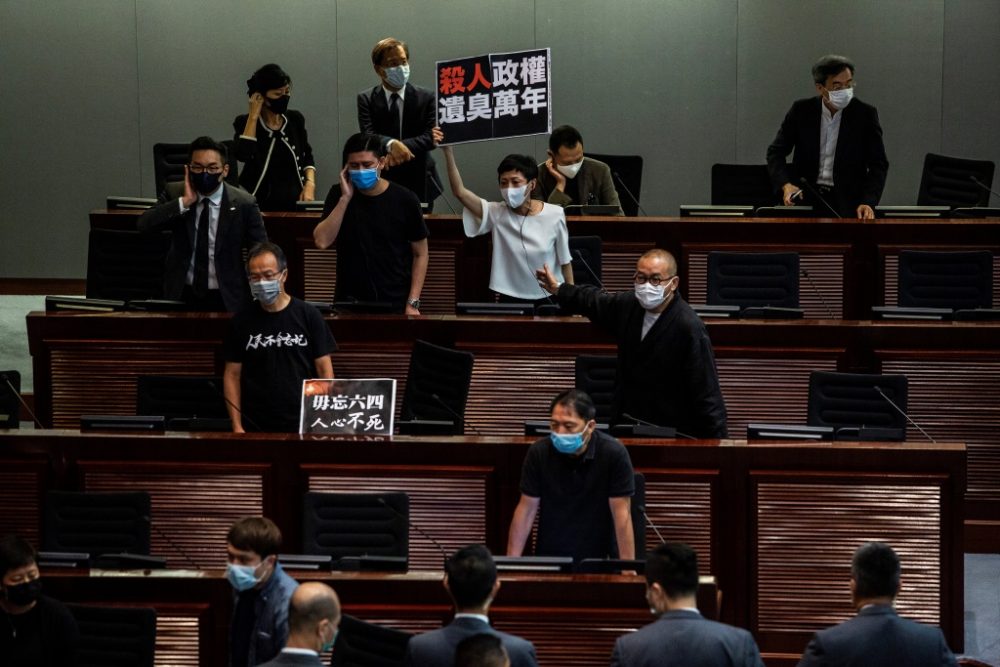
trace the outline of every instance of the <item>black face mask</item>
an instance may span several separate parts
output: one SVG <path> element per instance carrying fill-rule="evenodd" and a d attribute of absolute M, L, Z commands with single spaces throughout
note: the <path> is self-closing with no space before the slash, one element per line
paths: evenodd
<path fill-rule="evenodd" d="M 217 174 L 212 174 L 206 171 L 199 174 L 189 173 L 192 185 L 201 195 L 205 196 L 209 195 L 219 187 L 221 177 L 221 173 Z"/>
<path fill-rule="evenodd" d="M 36 579 L 25 583 L 5 587 L 5 598 L 12 604 L 18 606 L 26 606 L 36 601 L 41 593 L 41 579 Z"/>
<path fill-rule="evenodd" d="M 290 95 L 285 95 L 276 99 L 268 98 L 267 102 L 270 110 L 276 114 L 282 114 L 287 110 L 290 99 Z"/>

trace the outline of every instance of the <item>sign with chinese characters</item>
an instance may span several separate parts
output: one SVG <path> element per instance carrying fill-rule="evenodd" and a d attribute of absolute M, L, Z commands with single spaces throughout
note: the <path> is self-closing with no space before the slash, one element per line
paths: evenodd
<path fill-rule="evenodd" d="M 299 433 L 304 434 L 350 434 L 391 436 L 393 432 L 396 385 L 395 379 L 307 379 L 303 383 Z"/>
<path fill-rule="evenodd" d="M 551 53 L 547 48 L 512 53 L 492 54 L 447 61 L 438 61 L 436 65 L 437 79 L 436 96 L 438 124 L 444 133 L 446 145 L 501 138 L 550 133 L 552 128 L 551 89 Z"/>

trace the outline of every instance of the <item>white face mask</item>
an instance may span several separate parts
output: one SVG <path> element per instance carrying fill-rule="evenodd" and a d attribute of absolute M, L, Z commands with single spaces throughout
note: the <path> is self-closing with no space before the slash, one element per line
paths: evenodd
<path fill-rule="evenodd" d="M 583 162 L 582 158 L 580 161 L 569 165 L 556 165 L 557 170 L 568 179 L 573 179 L 581 169 Z"/>
<path fill-rule="evenodd" d="M 386 68 L 385 69 L 385 79 L 394 88 L 399 89 L 404 87 L 408 81 L 410 70 L 409 64 Z"/>
<path fill-rule="evenodd" d="M 506 188 L 502 188 L 501 191 L 504 201 L 508 204 L 511 209 L 516 209 L 524 203 L 527 193 L 527 185 L 522 185 L 522 186 Z"/>
<path fill-rule="evenodd" d="M 662 284 L 658 286 L 654 286 L 647 282 L 642 284 L 636 284 L 634 288 L 636 297 L 644 309 L 649 310 L 653 310 L 662 304 L 666 298 L 666 285 Z"/>
<path fill-rule="evenodd" d="M 845 108 L 853 98 L 853 87 L 840 90 L 828 90 L 828 99 L 831 106 L 838 110 Z"/>

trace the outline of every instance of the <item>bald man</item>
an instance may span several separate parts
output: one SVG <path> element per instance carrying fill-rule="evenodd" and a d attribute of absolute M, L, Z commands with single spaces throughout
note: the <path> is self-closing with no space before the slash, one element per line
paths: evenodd
<path fill-rule="evenodd" d="M 341 613 L 339 599 L 334 590 L 325 584 L 317 582 L 308 582 L 300 585 L 293 594 L 289 603 L 289 639 L 280 654 L 261 667 L 284 667 L 293 666 L 324 667 L 319 655 L 330 650 L 333 646 L 337 636 Z"/>

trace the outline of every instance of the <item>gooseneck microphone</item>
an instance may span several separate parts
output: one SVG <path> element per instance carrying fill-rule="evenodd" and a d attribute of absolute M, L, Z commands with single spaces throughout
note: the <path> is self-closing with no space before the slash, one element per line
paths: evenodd
<path fill-rule="evenodd" d="M 153 523 L 150 516 L 146 515 L 142 515 L 141 518 L 155 532 L 161 537 L 174 549 L 181 554 L 188 563 L 196 570 L 200 570 L 202 569 L 191 557 L 185 550 L 172 540 L 169 536 Z"/>
<path fill-rule="evenodd" d="M 652 522 L 647 513 L 644 505 L 637 505 L 637 508 L 641 513 L 647 525 L 652 529 L 659 540 L 660 540 L 661 544 L 665 544 L 666 542 L 656 525 Z"/>
<path fill-rule="evenodd" d="M 241 416 L 241 420 L 245 420 L 253 429 L 259 432 L 264 431 L 234 403 L 225 395 L 224 391 L 221 391 L 213 381 L 209 380 L 207 383 L 215 392 L 219 394 L 228 405 L 234 409 Z"/>
<path fill-rule="evenodd" d="M 1000 197 L 1000 193 L 994 190 L 982 182 L 974 175 L 969 175 L 970 180 L 984 190 L 996 196 Z"/>
<path fill-rule="evenodd" d="M 438 394 L 432 392 L 431 398 L 444 408 L 447 412 L 455 418 L 457 422 L 463 425 L 463 427 L 467 426 L 478 436 L 482 437 L 485 435 L 478 430 L 475 426 L 467 422 L 467 420 L 448 405 L 444 401 Z"/>
<path fill-rule="evenodd" d="M 436 539 L 423 530 L 406 515 L 400 512 L 389 504 L 382 496 L 377 496 L 376 500 L 398 517 L 403 519 L 407 522 L 408 526 L 432 543 L 439 551 L 443 558 L 444 569 L 447 571 L 447 566 L 449 559 L 448 553 Z"/>
<path fill-rule="evenodd" d="M 648 217 L 648 215 L 641 205 L 638 200 L 631 192 L 618 172 L 612 172 L 613 177 L 617 180 L 632 202 L 642 214 L 644 216 Z"/>
<path fill-rule="evenodd" d="M 0 374 L 0 376 L 11 392 L 17 399 L 31 417 L 34 423 L 38 429 L 43 429 L 45 428 L 23 398 L 21 394 L 14 386 L 6 374 Z"/>
<path fill-rule="evenodd" d="M 911 424 L 925 436 L 929 440 L 933 443 L 937 444 L 935 439 L 931 436 L 918 424 L 903 410 L 893 401 L 886 395 L 878 385 L 872 387 L 882 398 L 898 412 Z"/>
<path fill-rule="evenodd" d="M 434 189 L 440 197 L 446 204 L 453 214 L 457 216 L 458 214 L 454 207 L 451 204 L 446 197 L 442 187 L 439 187 L 435 179 L 433 178 L 428 178 L 427 181 L 432 185 Z"/>
<path fill-rule="evenodd" d="M 800 177 L 799 182 L 808 189 L 810 193 L 826 206 L 834 215 L 837 219 L 842 219 L 842 216 L 831 206 L 827 200 L 823 198 L 820 194 L 805 177 Z"/>
<path fill-rule="evenodd" d="M 578 249 L 571 252 L 571 253 L 574 258 L 579 260 L 592 278 L 596 281 L 602 292 L 607 292 L 607 291 L 603 283 L 589 264 L 584 257 L 583 253 Z"/>
<path fill-rule="evenodd" d="M 662 429 L 667 427 L 644 420 L 633 416 L 628 413 L 622 413 L 622 417 L 636 424 Z M 684 438 L 694 440 L 698 440 L 694 436 L 678 431 L 674 428 L 675 434 Z"/>
<path fill-rule="evenodd" d="M 819 299 L 822 305 L 827 312 L 828 317 L 831 319 L 837 319 L 832 310 L 826 301 L 822 293 L 817 287 L 808 271 L 804 268 L 800 268 L 800 274 L 807 279 L 812 291 Z"/>

